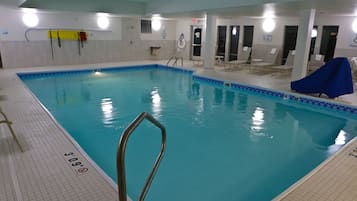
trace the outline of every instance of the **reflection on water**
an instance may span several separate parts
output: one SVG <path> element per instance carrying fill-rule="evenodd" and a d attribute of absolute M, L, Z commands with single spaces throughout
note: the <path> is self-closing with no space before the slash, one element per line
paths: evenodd
<path fill-rule="evenodd" d="M 192 91 L 192 95 L 196 97 L 198 97 L 200 94 L 200 84 L 196 83 L 193 83 L 191 87 Z"/>
<path fill-rule="evenodd" d="M 223 90 L 220 88 L 215 88 L 214 91 L 214 102 L 216 105 L 220 105 L 222 103 L 223 97 Z"/>
<path fill-rule="evenodd" d="M 191 89 L 189 93 L 189 97 L 188 95 L 189 98 L 192 97 L 195 99 L 199 97 L 200 95 L 200 84 L 196 83 L 194 83 L 191 85 Z"/>
<path fill-rule="evenodd" d="M 346 125 L 346 119 L 341 118 L 332 116 L 328 114 L 323 114 L 319 112 L 312 112 L 306 113 L 306 110 L 304 110 L 279 103 L 276 104 L 278 110 L 285 111 L 290 116 L 297 122 L 298 128 L 296 129 L 302 130 L 308 134 L 314 144 L 321 148 L 327 148 L 332 145 L 336 145 L 336 140 L 338 136 L 341 131 Z M 342 143 L 341 136 L 338 141 Z"/>
<path fill-rule="evenodd" d="M 259 137 L 266 137 L 267 135 L 265 132 L 265 128 L 264 123 L 265 125 L 264 113 L 264 109 L 260 107 L 256 107 L 252 117 L 252 123 L 250 127 L 250 138 L 254 141 L 258 140 Z M 272 136 L 271 137 L 272 139 Z"/>
<path fill-rule="evenodd" d="M 152 107 L 152 109 L 153 117 L 154 117 L 158 119 L 160 118 L 162 109 L 161 106 L 161 99 L 158 88 L 154 88 L 152 92 L 151 90 Z"/>
<path fill-rule="evenodd" d="M 338 145 L 344 145 L 346 142 L 346 138 L 347 140 L 346 135 L 347 133 L 345 131 L 341 130 L 338 135 L 336 139 L 335 140 L 335 144 Z"/>
<path fill-rule="evenodd" d="M 225 105 L 230 108 L 233 107 L 234 103 L 235 95 L 235 93 L 231 91 L 226 91 Z"/>
<path fill-rule="evenodd" d="M 52 91 L 54 94 L 57 106 L 58 105 L 64 105 L 69 104 L 71 105 L 76 104 L 80 104 L 84 102 L 88 102 L 91 98 L 90 90 L 88 88 L 87 84 L 85 84 L 85 80 L 81 79 L 76 82 L 80 82 L 78 84 L 72 81 L 67 81 L 66 79 L 66 82 L 57 81 L 57 79 L 53 79 L 52 83 L 53 83 Z"/>
<path fill-rule="evenodd" d="M 252 122 L 251 131 L 255 132 L 253 133 L 259 133 L 262 129 L 263 131 L 264 117 L 264 109 L 259 107 L 257 107 L 254 112 L 252 118 Z"/>
<path fill-rule="evenodd" d="M 202 98 L 200 98 L 198 102 L 196 110 L 196 114 L 201 114 L 204 110 L 204 99 Z"/>
<path fill-rule="evenodd" d="M 348 140 L 349 136 L 348 138 L 348 133 L 343 130 L 340 130 L 340 131 L 335 139 L 335 144 L 333 144 L 329 146 L 328 147 L 328 151 L 327 149 L 328 153 L 327 151 L 328 156 L 330 156 L 337 152 Z"/>
<path fill-rule="evenodd" d="M 113 114 L 113 106 L 112 99 L 110 98 L 105 98 L 101 99 L 101 107 L 103 115 L 103 121 L 104 125 L 112 125 L 114 115 Z"/>
<path fill-rule="evenodd" d="M 237 111 L 240 112 L 245 112 L 247 110 L 248 104 L 248 96 L 244 94 L 239 94 L 238 99 L 239 103 L 238 101 Z"/>

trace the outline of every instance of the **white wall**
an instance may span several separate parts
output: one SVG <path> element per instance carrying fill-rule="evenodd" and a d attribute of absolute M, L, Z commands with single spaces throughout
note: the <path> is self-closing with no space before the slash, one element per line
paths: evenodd
<path fill-rule="evenodd" d="M 53 61 L 48 53 L 49 48 L 47 31 L 32 31 L 28 32 L 29 43 L 25 41 L 25 33 L 28 28 L 23 24 L 22 19 L 23 11 L 17 8 L 0 6 L 0 50 L 5 67 L 24 67 L 27 65 L 33 66 L 56 65 L 96 62 L 110 62 L 143 59 L 156 59 L 160 58 L 165 59 L 173 55 L 175 51 L 176 41 L 181 33 L 184 33 L 186 41 L 186 46 L 184 58 L 188 60 L 191 47 L 191 25 L 200 25 L 203 29 L 203 42 L 202 55 L 204 55 L 205 29 L 205 19 L 198 19 L 194 24 L 191 18 L 187 18 L 175 20 L 163 20 L 163 29 L 157 32 L 153 31 L 153 34 L 140 34 L 140 17 L 123 18 L 112 16 L 110 18 L 110 26 L 106 32 L 96 31 L 88 31 L 88 41 L 82 54 L 88 54 L 79 56 L 76 47 L 75 41 L 66 41 L 71 48 L 65 49 L 55 48 L 56 57 L 59 61 Z M 279 47 L 282 51 L 284 36 L 284 30 L 286 25 L 298 25 L 299 20 L 298 17 L 282 17 L 276 18 L 276 29 L 271 33 L 272 37 L 271 41 L 263 40 L 262 19 L 258 18 L 239 17 L 234 19 L 218 19 L 217 25 L 240 25 L 240 49 L 242 44 L 244 25 L 253 25 L 254 29 L 253 46 L 263 48 Z M 39 12 L 39 28 L 80 29 L 101 30 L 97 27 L 96 14 L 92 13 L 54 12 Z M 318 36 L 316 42 L 315 52 L 319 51 L 322 29 L 323 25 L 339 25 L 339 30 L 336 47 L 335 56 L 357 56 L 357 47 L 351 47 L 353 37 L 357 35 L 352 32 L 351 25 L 355 17 L 316 16 L 315 23 L 318 27 Z M 158 45 L 163 47 L 160 52 L 164 55 L 156 58 L 150 56 L 149 51 L 149 47 Z M 35 61 L 29 62 L 32 57 L 42 61 L 40 62 Z M 78 55 L 78 56 L 68 59 L 68 55 Z M 13 57 L 11 59 L 3 57 Z M 131 43 L 135 40 L 135 44 Z M 38 55 L 40 51 L 42 55 Z"/>
<path fill-rule="evenodd" d="M 185 38 L 186 44 L 186 45 L 183 56 L 184 56 L 184 59 L 188 59 L 190 58 L 191 48 L 191 40 L 192 42 L 191 35 L 191 26 L 201 26 L 202 28 L 202 43 L 201 54 L 203 57 L 204 53 L 206 32 L 205 27 L 205 19 L 201 18 L 200 19 L 196 19 L 195 23 L 193 23 L 191 18 L 182 18 L 184 19 L 180 19 L 176 20 L 176 38 L 175 36 L 176 42 L 179 37 L 181 33 L 183 33 Z"/>
<path fill-rule="evenodd" d="M 315 25 L 319 26 L 318 27 L 318 36 L 316 42 L 315 53 L 319 52 L 322 33 L 323 27 L 324 26 L 334 25 L 339 26 L 336 45 L 335 56 L 347 56 L 345 57 L 357 56 L 357 47 L 352 46 L 353 42 L 352 43 L 353 38 L 357 36 L 357 34 L 352 32 L 352 24 L 353 20 L 357 18 L 357 17 L 347 17 L 327 16 L 316 16 L 315 21 Z"/>
<path fill-rule="evenodd" d="M 0 52 L 4 68 L 41 66 L 66 65 L 93 63 L 113 62 L 135 60 L 162 59 L 167 59 L 174 54 L 174 48 L 176 37 L 176 21 L 172 20 L 165 20 L 160 31 L 149 34 L 140 34 L 140 17 L 133 17 L 125 18 L 113 16 L 109 16 L 110 26 L 105 30 L 101 30 L 97 25 L 97 14 L 91 13 L 57 12 L 41 11 L 37 12 L 39 19 L 39 24 L 34 29 L 30 29 L 24 25 L 22 21 L 23 11 L 17 8 L 0 6 Z M 88 41 L 85 42 L 83 48 L 78 49 L 78 41 L 72 40 L 62 40 L 62 47 L 59 47 L 57 40 L 53 40 L 53 49 L 50 48 L 50 41 L 47 34 L 49 30 L 39 30 L 42 29 L 76 29 L 88 32 Z M 150 53 L 150 46 L 161 46 L 160 55 L 153 57 Z M 26 31 L 29 41 L 26 41 L 25 36 Z M 54 53 L 54 59 L 51 55 L 52 49 Z"/>
<path fill-rule="evenodd" d="M 276 24 L 275 30 L 268 34 L 272 35 L 272 41 L 266 41 L 263 37 L 265 33 L 262 28 L 262 24 L 264 19 L 260 18 L 239 17 L 232 19 L 223 19 L 221 18 L 217 20 L 217 26 L 222 25 L 226 25 L 228 29 L 230 25 L 240 25 L 240 32 L 239 45 L 241 49 L 243 38 L 243 27 L 246 25 L 254 25 L 253 47 L 253 51 L 258 48 L 263 49 L 274 47 L 279 47 L 281 55 L 283 49 L 285 26 L 298 26 L 299 22 L 299 17 L 283 17 L 275 18 Z M 356 17 L 347 17 L 325 16 L 316 16 L 314 25 L 318 25 L 318 35 L 316 39 L 315 49 L 315 53 L 319 53 L 323 25 L 338 25 L 339 29 L 337 41 L 336 46 L 335 56 L 344 56 L 346 57 L 357 56 L 357 47 L 351 46 L 353 38 L 357 36 L 357 34 L 353 33 L 351 26 L 353 21 Z M 190 27 L 192 24 L 192 19 L 186 19 L 184 20 L 178 20 L 177 25 L 177 35 L 182 32 L 186 34 L 190 35 Z M 260 53 L 254 52 L 259 55 Z"/>
<path fill-rule="evenodd" d="M 141 34 L 141 40 L 176 40 L 176 21 L 174 20 L 161 20 L 161 29 L 157 31 L 154 30 L 153 29 L 151 34 Z"/>
<path fill-rule="evenodd" d="M 33 28 L 65 29 L 92 30 L 99 30 L 97 31 L 88 31 L 88 40 L 121 40 L 121 18 L 113 16 L 109 17 L 110 22 L 110 26 L 103 32 L 97 25 L 97 17 L 95 13 L 83 13 L 61 12 L 40 12 L 36 13 L 39 19 L 39 25 Z M 0 18 L 5 20 L 0 20 L 0 29 L 8 31 L 8 34 L 1 34 L 1 40 L 18 41 L 25 41 L 25 32 L 30 28 L 23 24 L 22 19 L 24 12 L 19 9 L 4 7 L 0 7 Z M 41 31 L 37 31 L 33 30 L 28 32 L 28 36 L 29 40 L 48 40 L 47 31 L 45 30 Z"/>
<path fill-rule="evenodd" d="M 243 37 L 243 27 L 246 25 L 253 25 L 254 29 L 253 44 L 269 45 L 280 46 L 282 47 L 284 36 L 285 26 L 290 25 L 298 25 L 298 18 L 293 17 L 275 18 L 276 26 L 274 30 L 270 33 L 268 33 L 272 35 L 272 41 L 267 41 L 263 40 L 264 32 L 262 28 L 262 24 L 264 20 L 265 19 L 255 18 L 239 17 L 241 18 L 232 19 L 226 20 L 228 19 L 223 19 L 219 20 L 218 25 L 228 25 L 226 26 L 235 25 L 239 25 L 240 27 L 241 32 L 239 40 L 240 43 L 242 43 Z"/>

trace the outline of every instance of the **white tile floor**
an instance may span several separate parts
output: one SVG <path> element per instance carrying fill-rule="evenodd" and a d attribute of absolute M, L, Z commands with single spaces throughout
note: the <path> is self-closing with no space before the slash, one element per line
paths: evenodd
<path fill-rule="evenodd" d="M 164 63 L 164 61 L 145 61 L 141 62 L 128 62 L 105 64 L 48 67 L 0 70 L 0 105 L 14 124 L 13 126 L 25 151 L 21 153 L 4 124 L 0 126 L 0 201 L 70 201 L 74 200 L 93 201 L 106 201 L 117 200 L 117 192 L 112 184 L 92 165 L 58 125 L 54 121 L 16 76 L 15 72 L 37 71 L 67 69 L 77 69 L 136 64 L 159 63 Z M 304 178 L 292 188 L 280 196 L 275 200 L 291 200 L 295 201 L 310 200 L 357 200 L 357 158 L 349 155 L 357 146 L 357 139 L 350 143 L 340 152 Z M 250 84 L 273 89 L 289 91 L 290 78 L 287 74 L 252 72 L 245 70 L 225 72 L 220 66 L 212 70 L 207 70 L 200 67 L 193 67 L 192 62 L 185 61 L 185 66 L 197 70 L 197 73 L 208 76 Z M 65 154 L 72 151 L 89 171 L 85 173 L 78 173 L 78 169 L 72 167 Z M 344 96 L 335 101 L 357 106 L 357 97 L 356 94 Z"/>

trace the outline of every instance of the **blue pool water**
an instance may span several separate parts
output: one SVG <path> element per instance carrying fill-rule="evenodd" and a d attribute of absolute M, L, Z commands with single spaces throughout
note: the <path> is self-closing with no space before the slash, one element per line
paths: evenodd
<path fill-rule="evenodd" d="M 147 111 L 164 124 L 167 130 L 167 150 L 147 196 L 147 201 L 194 201 L 198 200 L 217 201 L 271 200 L 330 156 L 356 135 L 357 121 L 353 115 L 315 107 L 309 107 L 279 98 L 255 94 L 199 81 L 193 81 L 191 73 L 179 72 L 162 68 L 148 67 L 149 68 L 104 71 L 100 73 L 88 72 L 20 76 L 26 84 L 57 120 L 71 135 L 87 153 L 112 179 L 116 182 L 116 150 L 121 133 L 140 112 Z M 160 130 L 145 121 L 135 132 L 129 140 L 126 158 L 128 195 L 136 201 L 159 150 L 161 141 Z"/>

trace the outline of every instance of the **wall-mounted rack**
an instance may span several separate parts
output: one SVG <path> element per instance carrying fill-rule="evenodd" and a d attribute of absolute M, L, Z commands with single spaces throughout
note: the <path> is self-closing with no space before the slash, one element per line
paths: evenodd
<path fill-rule="evenodd" d="M 40 28 L 30 28 L 25 31 L 25 37 L 26 41 L 30 41 L 28 37 L 28 33 L 34 31 L 54 31 L 58 30 L 62 31 L 66 31 L 71 32 L 69 31 L 90 32 L 112 32 L 111 30 L 107 30 L 93 29 L 76 29 L 68 28 L 48 27 L 42 27 Z M 54 34 L 51 36 L 55 37 L 56 35 Z M 79 38 L 77 38 L 73 40 L 77 40 Z M 68 34 L 62 33 L 66 35 Z"/>

